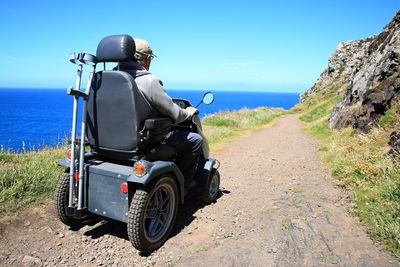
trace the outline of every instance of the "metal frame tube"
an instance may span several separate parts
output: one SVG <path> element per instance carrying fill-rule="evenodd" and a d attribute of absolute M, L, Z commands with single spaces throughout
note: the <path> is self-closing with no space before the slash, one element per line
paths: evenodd
<path fill-rule="evenodd" d="M 73 207 L 73 201 L 74 185 L 75 159 L 76 157 L 75 152 L 76 144 L 75 146 L 76 138 L 77 125 L 78 105 L 79 96 L 74 96 L 73 112 L 72 121 L 71 142 L 71 154 L 70 171 L 69 194 L 68 207 Z M 76 89 L 80 91 L 81 81 L 82 71 L 83 67 L 82 65 L 78 65 L 77 76 L 76 85 Z"/>
<path fill-rule="evenodd" d="M 77 209 L 80 210 L 84 207 L 82 201 L 83 197 L 84 175 L 84 161 L 85 145 L 86 127 L 87 111 L 86 113 L 87 103 L 87 99 L 84 99 L 84 101 L 82 115 L 81 136 L 80 142 L 79 169 L 79 174 L 78 195 L 78 204 Z M 93 76 L 95 72 L 96 65 L 93 65 L 92 71 L 90 73 L 89 78 L 87 84 L 85 93 L 88 98 L 90 90 L 90 89 L 92 82 Z"/>

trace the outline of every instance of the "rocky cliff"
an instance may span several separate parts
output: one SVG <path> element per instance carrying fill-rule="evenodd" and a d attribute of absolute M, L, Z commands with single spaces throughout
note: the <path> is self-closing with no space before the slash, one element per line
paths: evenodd
<path fill-rule="evenodd" d="M 385 27 L 383 32 L 378 35 L 372 36 L 364 40 L 343 42 L 339 44 L 336 50 L 329 60 L 327 69 L 324 70 L 315 84 L 307 91 L 301 97 L 302 102 L 308 98 L 318 94 L 323 94 L 335 87 L 335 94 L 344 95 L 343 100 L 333 110 L 329 119 L 329 127 L 335 129 L 339 129 L 347 127 L 353 127 L 363 132 L 367 132 L 373 128 L 384 114 L 400 97 L 400 10 L 390 23 Z"/>

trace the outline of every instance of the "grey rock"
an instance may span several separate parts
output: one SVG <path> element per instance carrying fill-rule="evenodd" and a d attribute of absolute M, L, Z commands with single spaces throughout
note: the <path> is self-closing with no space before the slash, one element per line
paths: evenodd
<path fill-rule="evenodd" d="M 40 249 L 44 252 L 49 252 L 52 248 L 53 247 L 49 245 L 45 245 Z"/>
<path fill-rule="evenodd" d="M 26 255 L 26 256 L 23 257 L 22 262 L 23 266 L 41 266 L 43 265 L 41 260 L 38 258 Z"/>
<path fill-rule="evenodd" d="M 390 155 L 396 158 L 400 159 L 400 131 L 395 131 L 390 134 L 390 139 L 388 144 L 389 144 L 391 148 L 389 152 L 389 156 Z"/>
<path fill-rule="evenodd" d="M 352 127 L 357 129 L 362 132 L 368 132 L 376 125 L 384 114 L 400 97 L 400 12 L 398 12 L 391 22 L 386 26 L 383 32 L 378 35 L 362 40 L 343 42 L 338 45 L 336 50 L 329 60 L 328 65 L 314 85 L 301 96 L 301 102 L 318 94 L 325 94 L 343 96 L 343 100 L 334 109 L 329 118 L 329 128 L 334 129 L 340 129 L 348 127 Z"/>

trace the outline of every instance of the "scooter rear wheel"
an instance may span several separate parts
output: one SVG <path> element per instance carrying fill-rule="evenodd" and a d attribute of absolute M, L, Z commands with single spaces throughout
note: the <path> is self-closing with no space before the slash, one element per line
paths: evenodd
<path fill-rule="evenodd" d="M 150 253 L 162 246 L 167 239 L 174 225 L 178 211 L 179 197 L 178 189 L 175 181 L 172 177 L 164 176 L 157 181 L 154 185 L 144 189 L 138 189 L 134 194 L 129 211 L 127 229 L 129 238 L 133 246 L 140 251 L 146 253 Z"/>
<path fill-rule="evenodd" d="M 56 215 L 60 220 L 64 224 L 71 227 L 78 227 L 83 225 L 87 221 L 91 219 L 91 215 L 86 217 L 81 220 L 76 219 L 71 216 L 68 216 L 66 212 L 68 206 L 69 188 L 69 181 L 70 179 L 68 169 L 67 171 L 60 176 L 56 188 L 54 198 L 55 205 Z"/>

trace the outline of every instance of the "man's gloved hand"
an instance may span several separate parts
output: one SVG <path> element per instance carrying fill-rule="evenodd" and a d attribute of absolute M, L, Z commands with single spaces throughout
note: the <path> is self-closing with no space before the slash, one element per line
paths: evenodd
<path fill-rule="evenodd" d="M 195 108 L 191 106 L 187 107 L 186 110 L 187 110 L 189 114 L 189 118 L 191 118 L 194 116 L 192 115 L 198 114 L 198 110 Z"/>

